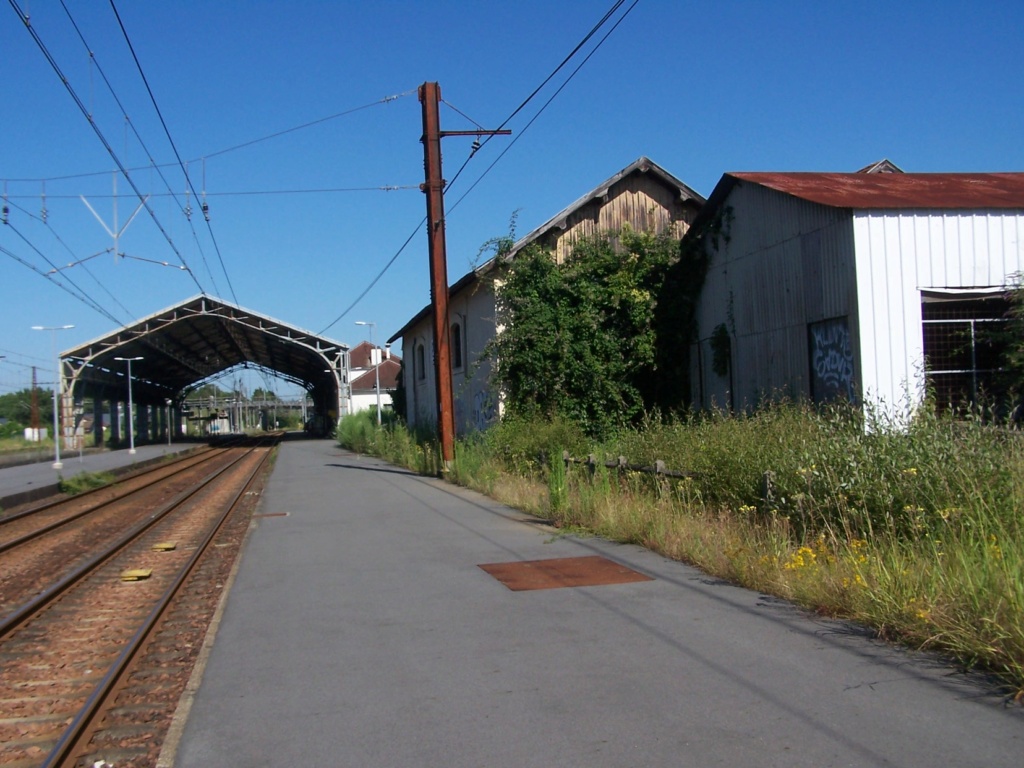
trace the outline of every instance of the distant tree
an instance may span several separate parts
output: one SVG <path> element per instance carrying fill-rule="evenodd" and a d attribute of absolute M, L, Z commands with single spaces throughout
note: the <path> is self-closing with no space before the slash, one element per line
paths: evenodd
<path fill-rule="evenodd" d="M 188 395 L 189 399 L 198 398 L 207 398 L 214 397 L 220 399 L 229 397 L 233 397 L 233 393 L 220 389 L 215 383 L 206 383 L 194 390 Z"/>
<path fill-rule="evenodd" d="M 32 391 L 30 387 L 15 392 L 0 395 L 0 417 L 6 418 L 10 424 L 26 427 L 31 425 L 32 397 Z M 41 426 L 51 425 L 53 418 L 53 408 L 52 393 L 38 388 L 36 392 L 39 422 Z"/>

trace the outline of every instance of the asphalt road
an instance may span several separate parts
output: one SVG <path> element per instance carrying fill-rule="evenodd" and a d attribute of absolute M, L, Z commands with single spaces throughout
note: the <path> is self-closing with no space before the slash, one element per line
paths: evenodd
<path fill-rule="evenodd" d="M 902 766 L 908 768 L 1020 766 L 1024 757 L 1024 709 L 1005 702 L 985 681 L 964 676 L 934 658 L 888 647 L 857 627 L 808 615 L 786 602 L 732 586 L 634 546 L 563 536 L 479 495 L 342 451 L 326 440 L 284 443 L 228 598 L 196 695 L 185 703 L 186 725 L 168 746 L 161 764 L 190 768 L 218 766 L 435 766 L 447 768 L 586 766 Z M 653 580 L 601 586 L 513 592 L 478 566 L 600 554 Z"/>

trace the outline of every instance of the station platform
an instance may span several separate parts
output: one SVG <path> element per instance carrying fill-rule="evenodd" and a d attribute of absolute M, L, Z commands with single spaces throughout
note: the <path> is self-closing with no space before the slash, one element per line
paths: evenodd
<path fill-rule="evenodd" d="M 329 440 L 284 442 L 231 583 L 158 764 L 180 768 L 295 766 L 494 768 L 569 766 L 904 766 L 1019 766 L 1024 749 L 1024 708 L 1007 703 L 987 680 L 961 675 L 930 656 L 891 648 L 856 626 L 809 615 L 780 600 L 739 588 L 636 546 L 562 534 L 539 521 L 474 493 L 342 450 Z M 568 564 L 596 563 L 599 557 L 640 578 L 579 587 Z"/>
<path fill-rule="evenodd" d="M 162 460 L 164 456 L 192 450 L 204 444 L 200 442 L 177 442 L 173 443 L 150 444 L 137 446 L 135 454 L 130 454 L 128 449 L 83 453 L 71 452 L 61 453 L 62 467 L 55 470 L 52 454 L 46 461 L 0 468 L 0 508 L 7 508 L 58 493 L 57 485 L 61 479 L 68 479 L 83 472 L 91 473 L 124 471 L 136 467 L 142 467 L 153 461 Z"/>

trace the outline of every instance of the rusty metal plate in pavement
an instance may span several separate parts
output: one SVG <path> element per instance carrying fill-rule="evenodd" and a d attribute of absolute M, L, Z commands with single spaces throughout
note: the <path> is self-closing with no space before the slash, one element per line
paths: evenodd
<path fill-rule="evenodd" d="M 558 588 L 606 585 L 654 580 L 652 578 L 600 556 L 579 557 L 505 563 L 484 564 L 477 566 L 514 591 L 538 590 Z"/>

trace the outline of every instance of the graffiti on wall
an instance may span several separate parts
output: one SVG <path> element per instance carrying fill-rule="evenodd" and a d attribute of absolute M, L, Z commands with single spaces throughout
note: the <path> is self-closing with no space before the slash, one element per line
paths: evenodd
<path fill-rule="evenodd" d="M 496 418 L 496 409 L 494 398 L 490 392 L 485 390 L 475 392 L 473 399 L 472 414 L 472 423 L 475 428 L 480 431 L 484 430 L 494 422 Z"/>
<path fill-rule="evenodd" d="M 811 374 L 811 393 L 815 402 L 823 402 L 841 399 L 856 403 L 854 362 L 853 353 L 847 318 L 843 317 L 815 323 L 809 325 L 809 331 Z"/>

